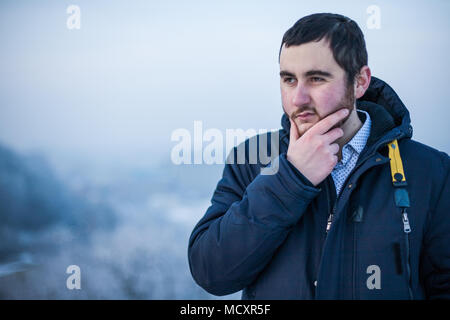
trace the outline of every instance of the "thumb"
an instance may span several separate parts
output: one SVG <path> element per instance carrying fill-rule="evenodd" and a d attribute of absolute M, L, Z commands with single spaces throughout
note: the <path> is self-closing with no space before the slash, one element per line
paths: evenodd
<path fill-rule="evenodd" d="M 299 139 L 300 136 L 299 135 L 297 126 L 295 122 L 290 118 L 289 117 L 290 125 L 290 141 L 294 142 Z"/>

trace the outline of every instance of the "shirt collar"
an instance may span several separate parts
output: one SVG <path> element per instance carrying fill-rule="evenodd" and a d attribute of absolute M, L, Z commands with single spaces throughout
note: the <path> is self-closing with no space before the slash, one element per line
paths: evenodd
<path fill-rule="evenodd" d="M 362 126 L 355 135 L 347 144 L 348 144 L 359 154 L 361 153 L 365 146 L 367 141 L 370 134 L 371 124 L 371 119 L 369 113 L 365 111 L 361 110 L 357 110 L 357 112 L 360 112 L 365 114 L 366 116 L 366 120 L 365 120 L 363 125 Z"/>
<path fill-rule="evenodd" d="M 371 119 L 369 113 L 363 110 L 357 110 L 357 112 L 365 113 L 366 118 L 362 126 L 349 142 L 345 144 L 342 150 L 342 157 L 341 161 L 344 166 L 350 158 L 351 154 L 354 153 L 359 156 L 366 144 L 370 134 L 371 126 Z M 351 152 L 347 152 L 348 149 Z"/>

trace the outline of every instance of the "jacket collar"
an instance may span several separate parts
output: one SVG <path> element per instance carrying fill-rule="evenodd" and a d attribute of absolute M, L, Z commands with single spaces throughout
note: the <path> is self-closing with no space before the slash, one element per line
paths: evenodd
<path fill-rule="evenodd" d="M 395 130 L 399 131 L 401 138 L 411 138 L 413 132 L 410 119 L 409 112 L 401 100 L 392 88 L 385 82 L 373 76 L 369 87 L 363 96 L 355 101 L 357 109 L 363 110 L 369 113 L 372 121 L 372 125 L 370 135 L 367 142 L 367 146 L 373 145 L 383 137 Z M 286 114 L 284 113 L 281 120 L 282 130 L 279 137 L 287 143 L 289 142 L 290 123 Z"/>

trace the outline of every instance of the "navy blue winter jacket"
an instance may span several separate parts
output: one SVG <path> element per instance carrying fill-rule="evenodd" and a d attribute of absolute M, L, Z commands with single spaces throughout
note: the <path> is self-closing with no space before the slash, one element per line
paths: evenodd
<path fill-rule="evenodd" d="M 242 299 L 399 299 L 450 298 L 450 205 L 449 158 L 447 154 L 413 140 L 409 112 L 391 87 L 373 76 L 369 89 L 356 103 L 357 108 L 369 112 L 372 122 L 371 133 L 354 169 L 350 174 L 338 198 L 331 175 L 315 188 L 286 158 L 289 141 L 290 122 L 284 114 L 282 118 L 282 125 L 277 142 L 280 154 L 272 161 L 279 161 L 277 174 L 261 174 L 262 163 L 251 164 L 248 160 L 249 139 L 245 141 L 246 159 L 245 164 L 227 163 L 205 215 L 194 228 L 189 241 L 188 256 L 191 273 L 196 282 L 207 291 L 216 295 L 224 295 L 243 290 Z M 395 206 L 387 143 L 398 138 L 411 203 L 408 212 L 411 232 L 406 239 L 400 208 Z M 327 219 L 335 205 L 335 214 L 330 231 L 326 232 Z M 261 135 L 252 138 L 262 143 Z M 236 154 L 239 147 L 235 147 L 230 155 Z M 271 148 L 269 132 L 268 142 L 267 149 Z"/>

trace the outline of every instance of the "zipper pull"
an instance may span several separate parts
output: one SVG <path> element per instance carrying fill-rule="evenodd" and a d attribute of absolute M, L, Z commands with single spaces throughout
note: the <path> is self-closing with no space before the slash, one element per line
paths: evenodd
<path fill-rule="evenodd" d="M 411 231 L 411 229 L 409 221 L 407 214 L 406 209 L 403 209 L 402 214 L 402 218 L 404 226 L 404 232 L 406 233 L 410 233 Z"/>
<path fill-rule="evenodd" d="M 332 222 L 333 216 L 333 214 L 330 214 L 327 221 L 326 231 L 328 234 L 329 229 L 330 230 Z"/>
<path fill-rule="evenodd" d="M 332 211 L 329 216 L 327 221 L 326 232 L 327 234 L 329 230 L 330 230 L 334 215 L 336 211 L 336 206 L 337 200 L 333 205 Z"/>

